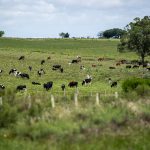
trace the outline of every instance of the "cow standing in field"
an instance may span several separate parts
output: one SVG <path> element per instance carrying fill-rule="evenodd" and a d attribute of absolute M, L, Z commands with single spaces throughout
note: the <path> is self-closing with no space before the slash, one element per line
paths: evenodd
<path fill-rule="evenodd" d="M 49 89 L 52 89 L 53 83 L 52 81 L 48 82 L 43 84 L 44 90 L 45 88 L 48 92 Z"/>
<path fill-rule="evenodd" d="M 19 91 L 20 91 L 26 90 L 26 85 L 20 85 L 18 86 L 17 86 L 16 90 Z"/>
<path fill-rule="evenodd" d="M 0 91 L 5 89 L 5 86 L 2 84 L 0 84 Z"/>
<path fill-rule="evenodd" d="M 37 71 L 37 73 L 40 77 L 45 74 L 45 73 L 44 69 L 41 69 Z"/>
<path fill-rule="evenodd" d="M 65 84 L 62 84 L 61 87 L 62 91 L 66 90 L 65 89 Z"/>
<path fill-rule="evenodd" d="M 41 63 L 42 66 L 45 62 L 45 60 L 42 60 Z"/>
<path fill-rule="evenodd" d="M 28 67 L 31 72 L 32 70 L 32 66 L 30 66 Z"/>
<path fill-rule="evenodd" d="M 78 82 L 73 81 L 68 84 L 68 85 L 70 88 L 75 87 L 77 88 L 78 86 Z"/>
<path fill-rule="evenodd" d="M 42 85 L 40 83 L 36 82 L 33 81 L 32 84 L 35 85 Z"/>
<path fill-rule="evenodd" d="M 26 73 L 22 73 L 18 75 L 22 78 L 24 78 L 29 79 L 29 75 Z"/>
<path fill-rule="evenodd" d="M 25 56 L 19 56 L 21 57 L 17 60 L 24 60 L 25 58 Z"/>
<path fill-rule="evenodd" d="M 0 74 L 2 74 L 3 70 L 0 69 Z"/>
<path fill-rule="evenodd" d="M 82 81 L 82 85 L 84 85 L 91 84 L 92 78 L 87 78 L 89 79 L 85 79 Z"/>

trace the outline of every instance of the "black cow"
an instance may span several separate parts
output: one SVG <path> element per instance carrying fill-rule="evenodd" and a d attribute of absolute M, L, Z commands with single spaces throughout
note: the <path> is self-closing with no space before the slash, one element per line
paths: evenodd
<path fill-rule="evenodd" d="M 26 78 L 29 79 L 29 75 L 25 73 L 22 73 L 18 75 L 22 78 Z"/>
<path fill-rule="evenodd" d="M 73 87 L 77 87 L 78 86 L 78 82 L 73 81 L 68 84 L 68 85 L 70 88 Z"/>
<path fill-rule="evenodd" d="M 60 67 L 60 71 L 62 74 L 64 69 L 62 67 L 61 69 Z"/>
<path fill-rule="evenodd" d="M 109 69 L 117 69 L 114 67 L 109 67 Z"/>
<path fill-rule="evenodd" d="M 35 82 L 33 80 L 32 84 L 35 85 L 41 85 L 41 83 Z"/>
<path fill-rule="evenodd" d="M 126 65 L 126 68 L 131 68 L 133 66 L 129 65 Z"/>
<path fill-rule="evenodd" d="M 76 59 L 75 59 L 70 62 L 72 63 L 76 63 L 80 62 Z"/>
<path fill-rule="evenodd" d="M 139 68 L 139 65 L 133 65 L 132 69 L 133 68 Z"/>
<path fill-rule="evenodd" d="M 26 90 L 26 85 L 20 85 L 19 86 L 18 85 L 16 89 L 17 91 Z"/>
<path fill-rule="evenodd" d="M 42 60 L 41 63 L 42 66 L 45 62 L 45 60 Z"/>
<path fill-rule="evenodd" d="M 56 68 L 56 70 L 61 69 L 61 65 L 53 65 L 53 69 L 55 70 Z"/>
<path fill-rule="evenodd" d="M 32 66 L 30 66 L 28 67 L 31 72 L 32 70 Z"/>
<path fill-rule="evenodd" d="M 148 71 L 150 71 L 150 67 L 145 69 Z"/>
<path fill-rule="evenodd" d="M 0 84 L 0 90 L 4 90 L 5 88 L 6 87 L 2 84 Z"/>
<path fill-rule="evenodd" d="M 25 56 L 20 56 L 19 60 L 24 60 L 25 58 Z"/>
<path fill-rule="evenodd" d="M 82 85 L 91 84 L 92 79 L 90 78 L 88 79 L 83 80 Z"/>
<path fill-rule="evenodd" d="M 53 82 L 51 80 L 50 82 L 44 83 L 43 86 L 47 91 L 52 88 L 53 84 Z"/>
<path fill-rule="evenodd" d="M 0 69 L 0 74 L 4 71 Z"/>
<path fill-rule="evenodd" d="M 115 80 L 113 83 L 112 81 L 111 87 L 116 87 L 117 86 L 117 82 Z"/>
<path fill-rule="evenodd" d="M 66 90 L 65 89 L 65 84 L 62 84 L 61 87 L 62 91 Z"/>

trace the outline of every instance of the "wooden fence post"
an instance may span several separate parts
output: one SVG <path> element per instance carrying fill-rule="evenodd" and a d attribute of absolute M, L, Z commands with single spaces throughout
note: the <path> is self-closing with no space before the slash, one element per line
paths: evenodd
<path fill-rule="evenodd" d="M 96 93 L 96 105 L 99 106 L 100 105 L 99 100 L 99 93 Z"/>
<path fill-rule="evenodd" d="M 74 97 L 75 106 L 78 107 L 78 94 L 76 93 L 75 92 Z"/>
<path fill-rule="evenodd" d="M 30 109 L 32 105 L 31 102 L 31 95 L 29 93 L 28 98 L 28 109 Z"/>
<path fill-rule="evenodd" d="M 4 105 L 3 104 L 3 101 L 1 96 L 0 98 L 0 106 Z"/>
<path fill-rule="evenodd" d="M 118 99 L 119 95 L 118 96 L 118 92 L 115 92 L 115 98 Z"/>
<path fill-rule="evenodd" d="M 66 95 L 66 90 L 64 88 L 64 98 Z"/>
<path fill-rule="evenodd" d="M 55 102 L 54 97 L 51 93 L 51 104 L 52 108 L 55 108 Z"/>

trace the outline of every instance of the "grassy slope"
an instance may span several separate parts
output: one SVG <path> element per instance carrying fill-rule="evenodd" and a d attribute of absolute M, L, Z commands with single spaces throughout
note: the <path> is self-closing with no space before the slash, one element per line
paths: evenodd
<path fill-rule="evenodd" d="M 96 92 L 97 91 L 102 92 L 106 90 L 109 92 L 119 91 L 121 90 L 120 86 L 123 79 L 130 76 L 141 76 L 141 70 L 126 70 L 124 66 L 119 67 L 115 70 L 109 70 L 108 66 L 115 66 L 116 61 L 119 59 L 137 59 L 138 57 L 132 53 L 125 53 L 121 54 L 117 52 L 116 47 L 119 40 L 76 40 L 70 39 L 66 40 L 62 39 L 16 39 L 0 38 L 0 70 L 1 68 L 5 71 L 0 77 L 0 83 L 3 83 L 8 88 L 15 88 L 16 85 L 21 84 L 27 84 L 29 94 L 40 92 L 34 96 L 31 95 L 31 100 L 33 104 L 31 109 L 26 109 L 29 99 L 28 95 L 22 99 L 19 94 L 14 96 L 13 94 L 9 93 L 4 98 L 4 103 L 8 103 L 10 111 L 12 109 L 18 110 L 15 115 L 17 119 L 16 123 L 8 125 L 8 128 L 0 128 L 0 149 L 16 149 L 30 149 L 48 149 L 81 150 L 79 149 L 96 150 L 102 149 L 111 150 L 124 150 L 128 149 L 147 150 L 150 148 L 149 141 L 150 136 L 149 117 L 149 100 L 143 100 L 135 101 L 131 103 L 126 100 L 116 100 L 113 98 L 105 98 L 101 99 L 99 107 L 95 107 L 95 94 L 93 97 L 89 96 L 80 99 L 79 105 L 79 109 L 75 108 L 74 104 L 71 100 L 72 95 L 69 94 L 67 101 L 61 97 L 56 104 L 57 108 L 53 109 L 50 107 L 49 92 L 44 92 L 43 88 L 31 85 L 31 81 L 34 80 L 44 83 L 50 80 L 54 81 L 54 87 L 53 92 L 56 97 L 57 90 L 59 93 L 61 83 L 67 83 L 71 80 L 77 80 L 80 84 L 79 88 L 81 96 L 92 91 Z M 29 73 L 31 77 L 29 81 L 16 78 L 8 75 L 9 69 L 13 67 L 17 68 L 20 71 Z M 40 61 L 47 58 L 49 56 L 53 57 L 43 66 L 47 74 L 40 78 L 37 76 L 36 71 L 41 68 Z M 86 74 L 90 74 L 94 77 L 92 85 L 89 87 L 81 87 L 81 81 L 85 78 Z M 115 80 L 120 79 L 118 88 L 111 89 L 106 80 L 107 77 L 111 77 Z M 68 66 L 68 62 L 76 57 L 78 55 L 82 56 L 83 60 L 81 64 L 77 65 Z M 54 72 L 51 69 L 52 65 L 58 63 L 62 64 L 64 68 L 64 73 Z M 115 60 L 97 63 L 97 57 L 107 57 L 112 58 Z M 26 60 L 21 63 L 17 60 L 20 55 L 26 55 Z M 88 69 L 84 71 L 80 71 L 79 66 L 82 64 Z M 33 65 L 33 71 L 31 74 L 28 70 L 29 65 Z M 32 118 L 40 117 L 39 121 L 31 122 Z M 102 65 L 95 68 L 91 68 L 91 64 Z M 67 92 L 73 93 L 74 89 L 67 88 Z M 12 114 L 5 113 L 6 117 Z"/>

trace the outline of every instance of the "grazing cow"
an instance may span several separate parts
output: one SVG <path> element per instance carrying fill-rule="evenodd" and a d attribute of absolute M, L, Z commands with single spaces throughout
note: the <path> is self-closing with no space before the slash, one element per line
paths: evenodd
<path fill-rule="evenodd" d="M 62 68 L 60 68 L 60 72 L 63 73 L 64 69 Z"/>
<path fill-rule="evenodd" d="M 5 86 L 2 84 L 0 84 L 0 91 L 5 89 Z"/>
<path fill-rule="evenodd" d="M 145 69 L 148 71 L 150 71 L 150 67 Z"/>
<path fill-rule="evenodd" d="M 103 58 L 98 58 L 98 61 L 103 61 L 105 59 Z"/>
<path fill-rule="evenodd" d="M 117 69 L 114 67 L 109 67 L 109 69 Z"/>
<path fill-rule="evenodd" d="M 80 62 L 81 62 L 81 57 L 79 56 L 77 56 L 77 61 Z"/>
<path fill-rule="evenodd" d="M 132 69 L 133 68 L 139 68 L 139 65 L 133 65 Z"/>
<path fill-rule="evenodd" d="M 21 85 L 17 86 L 16 90 L 19 91 L 26 90 L 26 85 Z"/>
<path fill-rule="evenodd" d="M 28 67 L 31 72 L 32 70 L 32 66 L 30 66 Z"/>
<path fill-rule="evenodd" d="M 94 64 L 92 64 L 93 69 L 95 67 L 97 66 Z"/>
<path fill-rule="evenodd" d="M 25 56 L 20 56 L 19 60 L 24 60 L 25 58 Z"/>
<path fill-rule="evenodd" d="M 40 83 L 36 82 L 33 81 L 32 84 L 35 85 L 42 85 Z"/>
<path fill-rule="evenodd" d="M 11 69 L 9 72 L 9 74 L 13 74 L 18 70 L 16 69 Z"/>
<path fill-rule="evenodd" d="M 41 63 L 42 66 L 45 62 L 45 60 L 42 60 Z"/>
<path fill-rule="evenodd" d="M 72 63 L 78 63 L 78 61 L 79 60 L 75 59 L 70 62 Z"/>
<path fill-rule="evenodd" d="M 70 88 L 73 87 L 77 87 L 78 86 L 78 82 L 73 81 L 68 84 L 68 85 Z"/>
<path fill-rule="evenodd" d="M 116 65 L 116 66 L 120 66 L 121 64 L 121 62 L 117 62 Z"/>
<path fill-rule="evenodd" d="M 123 64 L 127 63 L 127 60 L 123 59 L 119 61 L 121 62 L 119 63 Z"/>
<path fill-rule="evenodd" d="M 133 66 L 129 65 L 126 65 L 126 68 L 131 68 Z"/>
<path fill-rule="evenodd" d="M 65 84 L 62 84 L 61 87 L 62 91 L 66 90 L 65 89 Z"/>
<path fill-rule="evenodd" d="M 43 86 L 47 91 L 52 88 L 53 84 L 53 82 L 51 80 L 50 82 L 44 83 Z"/>
<path fill-rule="evenodd" d="M 29 79 L 29 75 L 25 73 L 22 73 L 18 75 L 22 78 L 26 78 Z"/>
<path fill-rule="evenodd" d="M 49 56 L 48 55 L 47 60 L 50 60 L 52 58 Z"/>
<path fill-rule="evenodd" d="M 116 87 L 117 86 L 117 82 L 115 80 L 113 83 L 112 81 L 111 87 Z"/>
<path fill-rule="evenodd" d="M 56 70 L 61 69 L 61 65 L 53 65 L 53 66 L 52 70 Z"/>
<path fill-rule="evenodd" d="M 45 74 L 45 73 L 44 69 L 41 69 L 37 71 L 37 74 L 40 76 L 44 74 Z"/>
<path fill-rule="evenodd" d="M 80 67 L 80 70 L 85 70 L 85 68 L 82 64 Z"/>
<path fill-rule="evenodd" d="M 88 78 L 90 79 L 84 79 L 82 83 L 82 87 L 84 85 L 91 84 L 92 78 Z"/>

